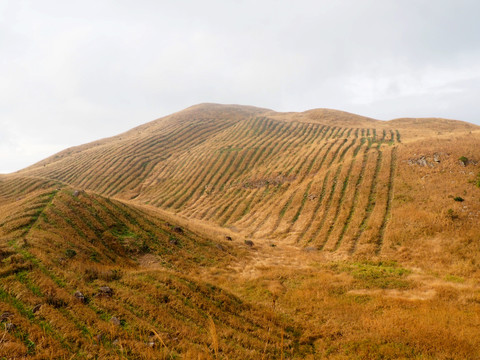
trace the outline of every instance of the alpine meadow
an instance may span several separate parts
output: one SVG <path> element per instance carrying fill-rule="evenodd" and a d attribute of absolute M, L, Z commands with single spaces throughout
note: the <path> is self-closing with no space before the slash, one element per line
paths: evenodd
<path fill-rule="evenodd" d="M 0 359 L 436 359 L 480 359 L 480 127 L 466 122 L 436 118 L 405 118 L 383 121 L 336 110 L 316 109 L 303 112 L 279 112 L 255 106 L 208 104 L 197 105 L 137 127 L 122 134 L 67 149 L 15 173 L 0 175 Z"/>

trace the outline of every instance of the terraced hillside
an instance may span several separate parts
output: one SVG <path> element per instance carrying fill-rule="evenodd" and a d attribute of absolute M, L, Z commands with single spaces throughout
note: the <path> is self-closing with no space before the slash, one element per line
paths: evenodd
<path fill-rule="evenodd" d="M 0 358 L 21 358 L 26 355 L 30 358 L 86 358 L 123 358 L 148 359 L 175 358 L 180 352 L 194 358 L 219 354 L 224 357 L 257 359 L 260 355 L 274 357 L 293 348 L 295 339 L 291 332 L 280 333 L 286 326 L 267 309 L 246 303 L 237 297 L 217 287 L 186 275 L 195 273 L 195 269 L 217 266 L 223 267 L 242 252 L 226 244 L 221 246 L 177 226 L 165 222 L 147 211 L 93 194 L 77 191 L 52 182 L 28 179 L 16 179 L 15 184 L 6 182 L 0 185 L 2 200 L 0 207 L 0 280 L 0 306 L 4 331 L 0 344 Z"/>
<path fill-rule="evenodd" d="M 362 254 L 381 254 L 389 234 L 388 223 L 396 203 L 394 196 L 398 169 L 410 155 L 411 142 L 471 132 L 478 128 L 470 124 L 442 119 L 401 119 L 385 122 L 333 110 L 314 110 L 303 113 L 279 113 L 259 108 L 205 104 L 196 106 L 137 128 L 119 136 L 64 151 L 21 172 L 22 175 L 55 180 L 103 195 L 158 207 L 199 221 L 230 229 L 240 237 L 278 242 L 283 241 L 330 251 L 343 255 Z"/>
<path fill-rule="evenodd" d="M 245 106 L 202 104 L 144 125 L 123 134 L 66 150 L 17 173 L 0 176 L 0 326 L 0 358 L 110 359 L 351 359 L 471 359 L 480 357 L 480 286 L 480 130 L 474 125 L 445 119 L 399 119 L 386 122 L 323 108 L 300 113 L 281 113 Z"/>

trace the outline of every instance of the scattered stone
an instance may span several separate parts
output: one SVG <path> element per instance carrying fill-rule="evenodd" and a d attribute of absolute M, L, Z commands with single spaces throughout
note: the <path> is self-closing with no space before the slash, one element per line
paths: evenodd
<path fill-rule="evenodd" d="M 108 286 L 103 286 L 99 288 L 99 292 L 98 295 L 101 296 L 107 296 L 111 297 L 112 296 L 114 292 L 113 289 Z"/>
<path fill-rule="evenodd" d="M 35 313 L 39 311 L 42 305 L 43 304 L 38 304 L 34 306 L 32 310 L 33 313 Z"/>
<path fill-rule="evenodd" d="M 77 196 L 81 193 L 77 190 L 76 189 L 73 193 L 74 198 L 75 197 L 79 197 Z"/>
<path fill-rule="evenodd" d="M 244 241 L 245 245 L 246 245 L 250 247 L 253 247 L 254 244 L 253 241 L 249 240 L 246 240 Z"/>
<path fill-rule="evenodd" d="M 184 232 L 182 228 L 178 226 L 175 226 L 173 229 L 174 231 L 180 234 L 183 234 Z"/>
<path fill-rule="evenodd" d="M 7 332 L 10 331 L 14 330 L 16 327 L 16 325 L 10 322 L 6 324 L 5 327 L 5 328 Z"/>
<path fill-rule="evenodd" d="M 313 201 L 314 200 L 318 197 L 316 194 L 309 194 L 308 197 L 308 199 Z"/>
<path fill-rule="evenodd" d="M 102 342 L 104 336 L 103 333 L 100 333 L 96 335 L 96 339 L 99 343 Z"/>
<path fill-rule="evenodd" d="M 421 156 L 420 158 L 416 159 L 408 159 L 407 163 L 410 165 L 418 165 L 424 167 L 428 166 L 432 167 L 434 166 L 433 164 L 429 164 L 425 156 Z"/>
<path fill-rule="evenodd" d="M 216 244 L 216 248 L 222 251 L 226 251 L 225 247 L 224 246 L 220 244 Z"/>
<path fill-rule="evenodd" d="M 233 241 L 233 240 L 231 236 L 227 236 L 224 238 L 228 241 Z"/>
<path fill-rule="evenodd" d="M 178 245 L 179 242 L 178 239 L 174 238 L 170 238 L 169 243 L 173 245 Z"/>
<path fill-rule="evenodd" d="M 120 318 L 119 320 L 117 317 L 113 316 L 112 318 L 111 316 L 110 323 L 116 326 L 120 326 L 121 324 Z"/>
<path fill-rule="evenodd" d="M 86 301 L 85 297 L 83 293 L 79 291 L 76 291 L 74 295 L 76 299 L 80 301 L 81 303 L 85 303 Z"/>
<path fill-rule="evenodd" d="M 421 158 L 417 160 L 417 162 L 419 165 L 424 167 L 428 165 L 428 164 L 425 157 L 421 157 Z"/>
<path fill-rule="evenodd" d="M 433 158 L 434 162 L 438 163 L 442 162 L 440 160 L 440 155 L 438 153 L 434 153 Z"/>
<path fill-rule="evenodd" d="M 3 322 L 8 320 L 14 316 L 14 314 L 10 312 L 5 312 L 0 315 L 0 321 Z"/>

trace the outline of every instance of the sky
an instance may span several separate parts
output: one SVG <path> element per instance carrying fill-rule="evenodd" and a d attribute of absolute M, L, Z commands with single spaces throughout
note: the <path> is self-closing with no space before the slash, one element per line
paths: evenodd
<path fill-rule="evenodd" d="M 0 0 L 0 174 L 16 171 L 66 148 L 120 133 L 136 126 L 202 102 L 252 105 L 280 111 L 303 111 L 315 108 L 333 108 L 385 120 L 402 117 L 444 117 L 480 124 L 480 1 L 476 0 L 271 0 L 133 1 L 121 0 L 43 1 Z"/>

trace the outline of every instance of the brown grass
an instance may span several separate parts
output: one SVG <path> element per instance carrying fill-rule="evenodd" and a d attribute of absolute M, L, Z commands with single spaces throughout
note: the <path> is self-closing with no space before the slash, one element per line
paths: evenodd
<path fill-rule="evenodd" d="M 277 113 L 264 109 L 236 106 L 200 105 L 152 122 L 121 135 L 64 151 L 15 175 L 0 176 L 0 314 L 13 313 L 1 323 L 0 358 L 66 358 L 197 359 L 479 359 L 480 291 L 478 287 L 480 256 L 480 189 L 475 185 L 480 171 L 480 131 L 473 125 L 441 119 L 401 119 L 385 122 L 322 108 L 303 113 Z M 101 286 L 112 287 L 113 296 L 98 295 Z M 86 296 L 84 304 L 73 295 L 79 290 Z M 256 244 L 250 248 L 243 243 L 248 238 Z M 461 156 L 469 159 L 466 165 L 457 161 Z M 120 320 L 120 327 L 111 322 L 112 316 Z"/>

